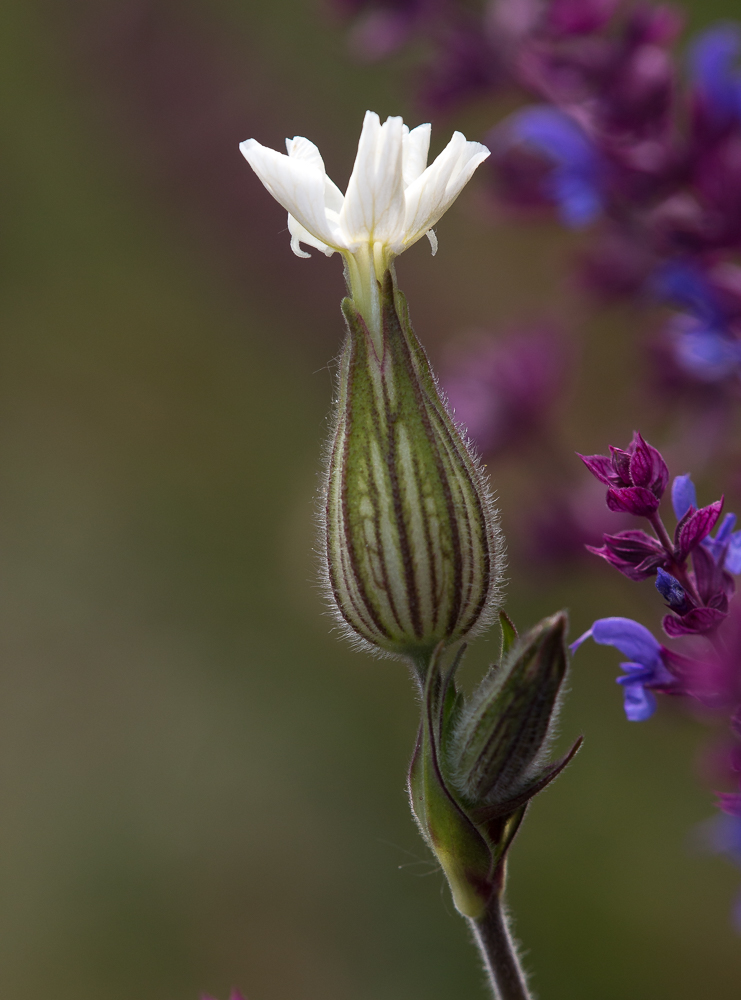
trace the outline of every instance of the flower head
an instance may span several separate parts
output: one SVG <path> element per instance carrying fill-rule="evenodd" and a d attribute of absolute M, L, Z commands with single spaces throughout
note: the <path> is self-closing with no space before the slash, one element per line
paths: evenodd
<path fill-rule="evenodd" d="M 382 125 L 377 114 L 367 111 L 364 121 L 353 170 L 344 196 L 327 174 L 318 148 L 303 136 L 286 140 L 287 155 L 263 146 L 253 138 L 240 143 L 240 150 L 270 193 L 287 210 L 292 249 L 298 256 L 308 256 L 301 244 L 317 248 L 328 255 L 341 251 L 347 264 L 352 294 L 378 345 L 380 341 L 380 302 L 378 286 L 394 258 L 427 234 L 435 251 L 437 243 L 432 229 L 464 188 L 478 165 L 489 156 L 489 149 L 477 142 L 470 142 L 458 131 L 431 165 L 427 166 L 431 127 L 428 123 L 409 130 L 400 117 L 390 117 Z"/>

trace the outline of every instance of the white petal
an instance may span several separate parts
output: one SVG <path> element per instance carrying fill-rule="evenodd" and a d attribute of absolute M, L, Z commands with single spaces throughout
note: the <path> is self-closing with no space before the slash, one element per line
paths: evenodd
<path fill-rule="evenodd" d="M 439 244 L 437 236 L 434 230 L 430 228 L 426 234 L 431 246 L 431 255 L 434 256 L 437 254 Z"/>
<path fill-rule="evenodd" d="M 325 204 L 326 173 L 316 162 L 301 156 L 287 156 L 260 144 L 253 138 L 240 144 L 240 150 L 269 192 L 311 235 L 325 244 L 338 248 L 338 234 L 327 218 Z"/>
<path fill-rule="evenodd" d="M 431 131 L 431 124 L 427 123 L 419 126 L 405 134 L 403 144 L 403 177 L 405 188 L 413 183 L 423 172 L 427 165 Z"/>
<path fill-rule="evenodd" d="M 325 255 L 330 256 L 335 252 L 334 248 L 317 239 L 307 230 L 289 213 L 288 218 L 288 227 L 291 234 L 291 249 L 299 257 L 307 258 L 312 255 L 301 249 L 301 244 L 309 245 L 323 252 Z"/>
<path fill-rule="evenodd" d="M 287 138 L 286 141 L 287 153 L 289 157 L 307 162 L 325 172 L 325 165 L 317 146 L 305 137 L 296 136 L 291 139 Z"/>
<path fill-rule="evenodd" d="M 325 206 L 336 213 L 340 213 L 344 199 L 344 196 L 337 186 L 326 174 L 324 162 L 316 145 L 304 137 L 296 136 L 291 139 L 286 139 L 286 144 L 289 157 L 302 160 L 320 169 L 325 175 Z"/>
<path fill-rule="evenodd" d="M 490 155 L 490 151 L 480 143 L 467 141 L 461 132 L 455 132 L 448 145 L 430 166 L 405 192 L 406 205 L 404 246 L 409 246 L 435 225 L 458 196 L 479 164 Z"/>
<path fill-rule="evenodd" d="M 395 243 L 402 232 L 405 209 L 402 171 L 403 127 L 402 118 L 389 118 L 382 126 L 376 113 L 366 112 L 355 162 L 340 215 L 340 223 L 344 244 L 349 246 L 367 242 Z"/>

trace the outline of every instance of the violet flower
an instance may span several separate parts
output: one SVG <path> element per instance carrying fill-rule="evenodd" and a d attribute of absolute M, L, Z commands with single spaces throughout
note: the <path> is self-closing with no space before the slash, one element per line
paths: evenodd
<path fill-rule="evenodd" d="M 624 687 L 624 710 L 629 721 L 646 721 L 656 710 L 656 700 L 652 691 L 674 692 L 677 687 L 676 679 L 666 666 L 665 657 L 666 650 L 643 625 L 631 619 L 620 617 L 610 617 L 596 620 L 591 627 L 570 646 L 572 653 L 589 637 L 598 643 L 615 647 L 629 659 L 619 665 L 627 674 L 616 681 Z"/>
<path fill-rule="evenodd" d="M 721 289 L 713 287 L 710 276 L 694 263 L 684 260 L 671 262 L 659 268 L 652 280 L 653 290 L 659 298 L 683 307 L 686 311 L 671 318 L 666 331 L 676 362 L 680 369 L 702 382 L 715 383 L 741 372 L 741 344 L 735 332 L 740 304 Z"/>
<path fill-rule="evenodd" d="M 691 46 L 688 60 L 692 79 L 696 113 L 716 127 L 727 125 L 735 119 L 741 122 L 741 72 L 737 67 L 741 50 L 741 33 L 737 25 L 728 23 L 716 25 L 702 33 Z"/>
<path fill-rule="evenodd" d="M 515 113 L 490 136 L 488 144 L 500 158 L 508 149 L 519 145 L 543 158 L 548 166 L 541 181 L 543 197 L 557 205 L 562 221 L 571 228 L 581 228 L 595 220 L 602 210 L 602 196 L 601 192 L 603 169 L 598 152 L 586 133 L 574 119 L 560 110 L 543 105 L 531 107 Z"/>

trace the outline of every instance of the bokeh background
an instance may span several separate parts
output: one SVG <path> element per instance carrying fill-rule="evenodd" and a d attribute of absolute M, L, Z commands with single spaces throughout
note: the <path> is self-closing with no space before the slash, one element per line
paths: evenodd
<path fill-rule="evenodd" d="M 407 84 L 413 53 L 381 66 L 360 66 L 348 56 L 343 25 L 316 0 L 23 0 L 0 9 L 2 131 L 0 259 L 0 993 L 7 1000 L 195 1000 L 204 992 L 224 1000 L 235 986 L 250 1000 L 438 1000 L 485 996 L 466 930 L 409 817 L 403 783 L 416 725 L 416 705 L 403 666 L 365 658 L 338 641 L 316 585 L 314 512 L 319 452 L 326 428 L 341 327 L 338 259 L 299 260 L 290 253 L 284 218 L 237 153 L 237 142 L 252 135 L 273 147 L 297 132 L 317 141 L 333 177 L 345 184 L 365 108 L 418 120 Z M 543 1000 L 737 999 L 741 986 L 741 944 L 727 917 L 740 875 L 726 863 L 697 851 L 691 830 L 714 811 L 692 770 L 707 727 L 666 706 L 646 725 L 624 721 L 612 652 L 585 647 L 575 662 L 562 727 L 563 743 L 583 732 L 586 744 L 573 767 L 535 803 L 512 856 L 510 901 Z M 577 339 L 574 389 L 558 433 L 567 448 L 591 452 L 626 443 L 636 424 L 661 437 L 661 412 L 637 392 L 636 318 L 626 306 L 583 317 L 565 269 L 573 240 L 554 225 L 491 224 L 474 184 L 439 227 L 440 253 L 418 244 L 398 265 L 419 334 L 439 362 L 452 339 L 471 328 L 554 315 Z M 573 635 L 607 613 L 641 616 L 645 593 L 598 562 L 552 570 L 521 561 L 514 546 L 506 609 L 523 627 L 561 606 L 571 608 Z M 507 531 L 528 499 L 518 464 L 507 457 L 489 464 Z M 483 106 L 433 121 L 436 152 L 455 126 L 478 139 L 492 121 L 492 108 Z M 712 0 L 688 8 L 693 27 L 733 13 L 732 0 Z M 496 638 L 479 641 L 467 667 L 471 679 L 498 651 Z"/>

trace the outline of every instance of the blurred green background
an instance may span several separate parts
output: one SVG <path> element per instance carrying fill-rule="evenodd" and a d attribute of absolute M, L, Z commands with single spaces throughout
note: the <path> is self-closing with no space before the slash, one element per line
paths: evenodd
<path fill-rule="evenodd" d="M 364 109 L 415 116 L 406 87 L 409 56 L 388 67 L 357 67 L 347 58 L 342 27 L 313 0 L 56 0 L 24 0 L 0 9 L 2 96 L 0 299 L 0 994 L 6 1000 L 194 1000 L 204 991 L 224 1000 L 235 986 L 250 1000 L 442 1000 L 484 997 L 482 979 L 464 926 L 410 819 L 403 785 L 417 720 L 414 698 L 402 665 L 363 657 L 337 641 L 315 583 L 314 497 L 341 327 L 339 262 L 291 255 L 282 210 L 266 195 L 236 150 L 249 135 L 276 147 L 296 132 L 314 138 L 341 187 L 349 173 Z M 691 849 L 688 832 L 714 810 L 692 769 L 705 729 L 666 707 L 647 725 L 627 724 L 623 716 L 612 653 L 585 647 L 575 665 L 562 726 L 563 743 L 584 732 L 585 746 L 572 769 L 536 802 L 512 857 L 510 899 L 542 1000 L 730 1000 L 741 995 L 741 945 L 727 918 L 740 873 Z M 439 256 L 419 245 L 398 264 L 418 332 L 436 359 L 452 333 L 548 312 L 567 319 L 577 308 L 566 275 L 568 241 L 553 227 L 492 226 L 480 211 L 475 184 L 439 227 Z M 641 414 L 634 390 L 636 317 L 615 309 L 583 324 L 582 380 L 563 430 L 569 447 L 589 452 L 627 441 Z M 641 591 L 596 562 L 587 572 L 543 576 L 512 564 L 507 608 L 522 626 L 561 606 L 571 607 L 574 635 L 603 614 L 642 614 Z M 491 466 L 506 527 L 515 518 L 519 485 L 514 465 Z M 435 123 L 436 151 L 456 126 L 478 139 L 491 121 L 491 108 Z M 732 0 L 697 4 L 693 25 L 733 12 Z M 495 638 L 479 642 L 471 657 L 470 676 L 497 653 Z"/>

